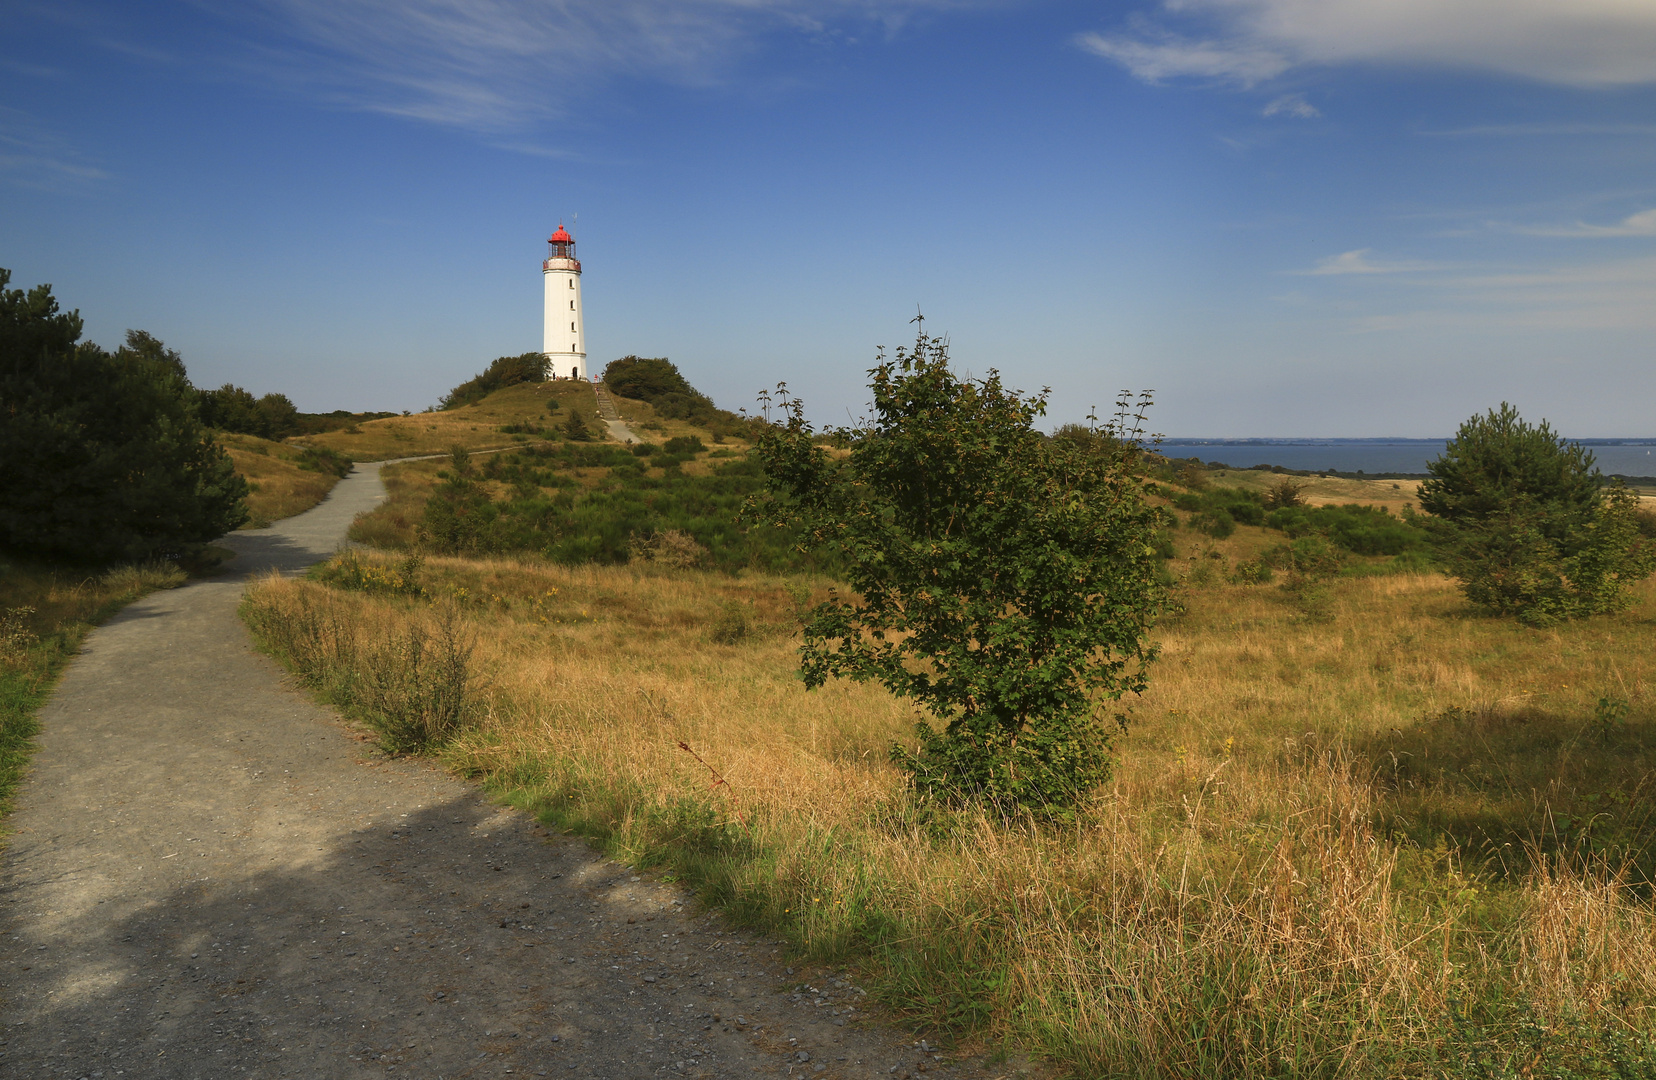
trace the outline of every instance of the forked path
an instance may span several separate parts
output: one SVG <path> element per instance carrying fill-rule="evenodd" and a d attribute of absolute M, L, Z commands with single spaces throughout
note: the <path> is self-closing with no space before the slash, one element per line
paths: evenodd
<path fill-rule="evenodd" d="M 240 553 L 229 576 L 147 596 L 91 635 L 43 714 L 43 734 L 0 873 L 0 1075 L 31 1078 L 476 1077 L 508 1074 L 592 1078 L 785 1075 L 882 1077 L 955 1073 L 909 1039 L 861 1023 L 862 997 L 849 985 L 802 988 L 782 970 L 772 944 L 722 930 L 672 887 L 640 876 L 479 797 L 477 791 L 424 763 L 385 758 L 253 649 L 235 611 L 247 577 L 269 569 L 296 570 L 332 553 L 353 516 L 384 497 L 375 466 L 361 467 L 312 512 L 228 540 Z"/>

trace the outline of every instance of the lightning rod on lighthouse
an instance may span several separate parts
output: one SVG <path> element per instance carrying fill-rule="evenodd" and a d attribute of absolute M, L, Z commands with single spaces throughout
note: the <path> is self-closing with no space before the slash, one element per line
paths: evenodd
<path fill-rule="evenodd" d="M 575 241 L 561 224 L 549 239 L 548 257 L 543 262 L 545 305 L 543 351 L 549 363 L 549 378 L 587 378 L 587 369 L 581 299 L 581 265 L 575 256 Z"/>

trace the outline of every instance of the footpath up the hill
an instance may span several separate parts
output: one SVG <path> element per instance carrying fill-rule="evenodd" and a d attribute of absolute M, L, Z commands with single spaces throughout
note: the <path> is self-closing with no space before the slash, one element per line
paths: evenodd
<path fill-rule="evenodd" d="M 273 569 L 295 571 L 334 552 L 352 518 L 384 497 L 376 466 L 361 466 L 312 512 L 225 540 L 239 552 L 229 575 L 146 597 L 92 634 L 45 711 L 39 754 L 18 801 L 0 884 L 0 1076 L 38 1078 L 414 1077 L 569 1076 L 581 1078 L 964 1075 L 912 1038 L 864 1023 L 866 998 L 838 975 L 785 971 L 775 943 L 723 930 L 684 894 L 544 830 L 427 763 L 387 758 L 254 650 L 235 612 L 246 578 Z"/>

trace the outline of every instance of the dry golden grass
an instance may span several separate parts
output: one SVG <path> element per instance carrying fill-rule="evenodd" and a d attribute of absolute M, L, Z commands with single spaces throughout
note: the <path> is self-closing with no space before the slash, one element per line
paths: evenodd
<path fill-rule="evenodd" d="M 1475 1050 L 1500 1068 L 1602 1065 L 1620 1051 L 1605 1039 L 1648 1036 L 1656 1000 L 1656 920 L 1637 878 L 1653 769 L 1650 583 L 1631 612 L 1539 632 L 1475 614 L 1439 576 L 1338 579 L 1316 611 L 1273 586 L 1218 586 L 1185 594 L 1186 612 L 1163 623 L 1151 692 L 1134 703 L 1117 775 L 1073 829 L 1009 825 L 913 808 L 885 752 L 912 731 L 912 710 L 875 686 L 838 683 L 809 693 L 795 677 L 794 581 L 627 567 L 559 568 L 530 561 L 432 559 L 424 575 L 437 607 L 273 578 L 249 597 L 272 645 L 309 604 L 390 633 L 457 603 L 475 632 L 482 684 L 476 725 L 446 752 L 450 763 L 545 816 L 583 830 L 639 863 L 670 863 L 739 919 L 780 928 L 808 954 L 868 954 L 887 998 L 926 1022 L 1035 1046 L 1086 1076 L 1260 1076 L 1485 1075 L 1468 1064 Z M 733 604 L 750 613 L 753 634 L 732 646 L 715 643 L 713 628 Z M 1606 695 L 1628 703 L 1628 723 L 1595 735 L 1594 702 Z M 1556 824 L 1604 813 L 1592 834 Z"/>
<path fill-rule="evenodd" d="M 610 398 L 624 422 L 644 441 L 661 443 L 678 436 L 695 436 L 710 446 L 714 445 L 713 437 L 704 429 L 686 421 L 663 417 L 647 402 L 627 398 L 611 393 Z M 727 437 L 721 445 L 741 454 L 752 444 L 740 438 Z"/>
<path fill-rule="evenodd" d="M 1259 470 L 1242 470 L 1230 469 L 1205 472 L 1207 479 L 1216 486 L 1240 488 L 1264 492 L 1287 478 L 1302 486 L 1301 496 L 1310 505 L 1366 504 L 1384 507 L 1395 514 L 1407 507 L 1418 509 L 1417 499 L 1418 479 L 1372 480 L 1326 476 L 1287 476 Z"/>
<path fill-rule="evenodd" d="M 297 463 L 298 451 L 292 446 L 243 434 L 219 433 L 218 437 L 229 453 L 239 474 L 248 480 L 251 490 L 247 500 L 250 516 L 242 529 L 261 528 L 273 522 L 308 510 L 322 501 L 339 480 L 331 473 L 300 469 Z"/>
<path fill-rule="evenodd" d="M 457 444 L 473 450 L 507 447 L 528 438 L 500 432 L 502 425 L 529 423 L 541 426 L 561 425 L 571 408 L 580 410 L 597 437 L 602 435 L 602 424 L 596 424 L 596 398 L 591 384 L 583 380 L 555 380 L 543 383 L 521 384 L 493 393 L 480 402 L 453 410 L 421 413 L 364 422 L 354 427 L 290 440 L 295 444 L 330 448 L 361 462 L 445 453 Z M 560 409 L 549 413 L 546 406 L 555 399 Z"/>

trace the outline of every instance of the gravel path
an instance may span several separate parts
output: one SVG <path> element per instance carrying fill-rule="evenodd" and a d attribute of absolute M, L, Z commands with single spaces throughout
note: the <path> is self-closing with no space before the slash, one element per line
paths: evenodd
<path fill-rule="evenodd" d="M 333 552 L 352 516 L 384 497 L 375 466 L 361 466 L 318 508 L 268 529 L 228 537 L 239 553 L 230 575 L 145 597 L 92 634 L 44 712 L 40 751 L 20 797 L 0 878 L 0 1075 L 23 1078 L 456 1077 L 518 1075 L 586 1078 L 973 1075 L 971 1066 L 947 1064 L 911 1037 L 865 1022 L 862 993 L 831 972 L 787 973 L 775 944 L 725 930 L 674 887 L 639 875 L 480 797 L 478 792 L 425 763 L 383 758 L 361 734 L 296 688 L 274 663 L 254 651 L 235 611 L 247 575 L 272 567 L 293 571 Z"/>

